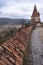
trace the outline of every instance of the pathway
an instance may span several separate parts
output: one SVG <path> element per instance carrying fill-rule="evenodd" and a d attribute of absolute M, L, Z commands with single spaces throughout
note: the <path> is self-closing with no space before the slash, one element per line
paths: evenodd
<path fill-rule="evenodd" d="M 39 34 L 40 36 L 39 32 L 39 29 L 37 27 L 33 32 L 31 36 L 31 43 L 32 55 L 33 59 L 32 60 L 33 65 L 43 65 L 43 45 L 41 41 L 40 42 Z"/>

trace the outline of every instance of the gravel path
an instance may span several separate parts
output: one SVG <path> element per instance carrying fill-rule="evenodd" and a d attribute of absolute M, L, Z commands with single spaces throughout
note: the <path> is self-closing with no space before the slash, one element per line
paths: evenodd
<path fill-rule="evenodd" d="M 41 42 L 39 35 L 40 37 L 40 32 L 39 34 L 40 30 L 39 32 L 40 28 L 38 29 L 37 27 L 33 32 L 31 36 L 31 43 L 32 55 L 33 59 L 32 60 L 33 65 L 43 65 L 43 47 L 42 40 Z"/>

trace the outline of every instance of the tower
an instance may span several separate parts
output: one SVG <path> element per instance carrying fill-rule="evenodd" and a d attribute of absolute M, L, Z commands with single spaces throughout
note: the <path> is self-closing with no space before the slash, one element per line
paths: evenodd
<path fill-rule="evenodd" d="M 35 24 L 40 23 L 40 14 L 37 10 L 36 6 L 35 4 L 34 9 L 31 17 L 32 23 L 32 24 L 35 23 Z"/>

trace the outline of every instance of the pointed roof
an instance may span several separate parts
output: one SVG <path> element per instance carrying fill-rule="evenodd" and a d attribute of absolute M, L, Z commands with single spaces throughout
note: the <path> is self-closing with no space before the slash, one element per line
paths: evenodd
<path fill-rule="evenodd" d="M 38 11 L 37 10 L 36 6 L 35 4 L 33 12 L 32 17 L 39 17 L 40 15 Z"/>

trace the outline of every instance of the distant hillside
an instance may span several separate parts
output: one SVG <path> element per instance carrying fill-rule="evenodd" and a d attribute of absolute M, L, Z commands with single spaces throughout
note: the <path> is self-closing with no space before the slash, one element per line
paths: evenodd
<path fill-rule="evenodd" d="M 3 24 L 1 25 L 11 23 L 17 24 L 20 24 L 29 22 L 30 24 L 30 19 L 17 19 L 5 18 L 0 18 L 0 25 Z"/>

